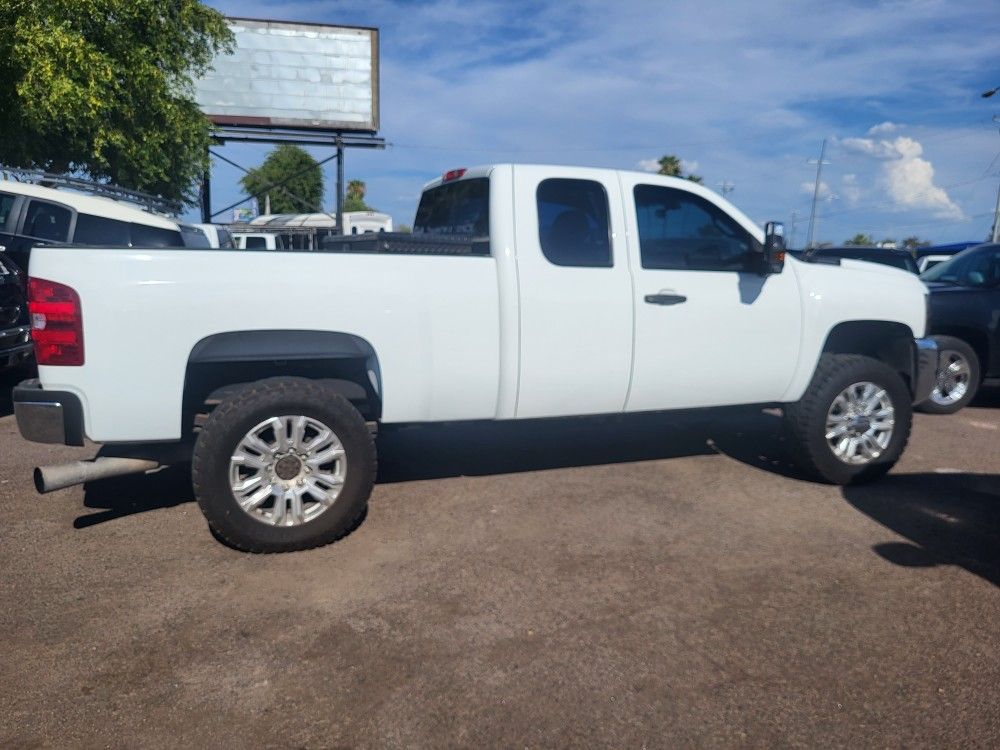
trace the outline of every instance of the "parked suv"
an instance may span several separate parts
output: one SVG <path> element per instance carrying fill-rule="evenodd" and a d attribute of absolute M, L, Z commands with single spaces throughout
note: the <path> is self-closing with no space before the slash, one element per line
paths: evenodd
<path fill-rule="evenodd" d="M 47 187 L 33 183 L 0 179 L 0 245 L 21 269 L 27 269 L 31 248 L 38 245 L 67 243 L 81 245 L 156 247 L 205 247 L 209 244 L 200 230 L 179 224 L 175 219 L 120 200 L 81 193 L 72 189 Z M 83 181 L 72 181 L 74 187 Z"/>
<path fill-rule="evenodd" d="M 929 290 L 930 319 L 929 330 L 941 349 L 940 364 L 936 385 L 930 397 L 920 408 L 927 412 L 943 414 L 956 412 L 972 400 L 981 384 L 986 379 L 1000 378 L 1000 244 L 986 244 L 971 248 L 938 265 L 921 275 Z"/>

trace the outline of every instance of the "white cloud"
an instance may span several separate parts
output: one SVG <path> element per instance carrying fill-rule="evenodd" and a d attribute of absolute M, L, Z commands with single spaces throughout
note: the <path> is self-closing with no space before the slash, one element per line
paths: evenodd
<path fill-rule="evenodd" d="M 841 176 L 841 191 L 850 205 L 856 205 L 860 199 L 862 192 L 857 181 L 857 174 L 849 173 Z"/>
<path fill-rule="evenodd" d="M 657 172 L 660 167 L 657 159 L 643 159 L 638 162 L 636 166 L 642 171 L 653 172 Z"/>
<path fill-rule="evenodd" d="M 686 174 L 693 174 L 698 172 L 699 166 L 699 162 L 695 161 L 689 161 L 681 158 L 680 162 L 682 171 Z"/>
<path fill-rule="evenodd" d="M 867 131 L 867 135 L 871 136 L 888 134 L 897 131 L 901 126 L 890 121 L 886 121 L 873 126 Z"/>
<path fill-rule="evenodd" d="M 818 188 L 817 195 L 819 199 L 823 200 L 834 197 L 831 189 L 828 183 L 824 181 L 821 181 Z M 814 181 L 804 181 L 800 183 L 800 189 L 803 194 L 812 195 L 816 186 Z"/>
<path fill-rule="evenodd" d="M 961 219 L 964 213 L 943 188 L 934 184 L 934 168 L 930 162 L 923 158 L 923 147 L 916 139 L 900 136 L 891 141 L 885 139 L 878 141 L 868 138 L 853 138 L 842 140 L 841 144 L 847 151 L 885 161 L 881 169 L 880 180 L 893 202 L 898 208 L 913 210 L 929 210 L 936 219 Z"/>

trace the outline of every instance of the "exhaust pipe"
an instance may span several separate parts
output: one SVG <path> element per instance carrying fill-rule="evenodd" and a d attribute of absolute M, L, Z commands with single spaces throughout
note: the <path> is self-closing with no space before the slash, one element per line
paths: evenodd
<path fill-rule="evenodd" d="M 33 476 L 36 489 L 41 495 L 57 490 L 95 480 L 151 471 L 166 466 L 158 460 L 138 458 L 110 457 L 98 457 L 91 460 L 73 462 L 59 465 L 36 467 Z"/>

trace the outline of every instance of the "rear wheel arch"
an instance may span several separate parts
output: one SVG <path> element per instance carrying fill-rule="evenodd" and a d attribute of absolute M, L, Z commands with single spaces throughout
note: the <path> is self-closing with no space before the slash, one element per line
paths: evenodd
<path fill-rule="evenodd" d="M 361 336 L 344 332 L 301 330 L 248 330 L 224 332 L 207 336 L 196 343 L 189 354 L 184 381 L 182 431 L 185 435 L 232 390 L 245 384 L 277 378 L 303 378 L 316 381 L 345 397 L 369 421 L 380 420 L 382 408 L 382 380 L 378 358 L 373 346 Z"/>

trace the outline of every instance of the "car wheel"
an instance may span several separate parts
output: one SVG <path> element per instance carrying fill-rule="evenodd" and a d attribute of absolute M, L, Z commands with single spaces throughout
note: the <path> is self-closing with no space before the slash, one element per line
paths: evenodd
<path fill-rule="evenodd" d="M 909 437 L 912 420 L 911 400 L 909 390 L 899 374 L 878 360 L 859 355 L 823 354 L 820 359 L 809 387 L 801 400 L 785 407 L 785 418 L 797 464 L 811 478 L 825 482 L 844 485 L 871 481 L 886 474 L 900 457 Z"/>
<path fill-rule="evenodd" d="M 933 336 L 939 347 L 939 364 L 935 386 L 929 398 L 917 407 L 921 411 L 933 414 L 952 414 L 966 406 L 975 396 L 980 383 L 980 366 L 978 357 L 970 345 L 961 339 L 949 336 Z"/>
<path fill-rule="evenodd" d="M 241 387 L 230 393 L 208 417 L 198 437 L 192 458 L 192 475 L 196 499 L 212 530 L 223 542 L 247 552 L 281 552 L 305 549 L 330 543 L 350 532 L 364 515 L 375 477 L 376 461 L 374 442 L 363 417 L 343 396 L 318 382 L 297 378 L 275 378 Z"/>

